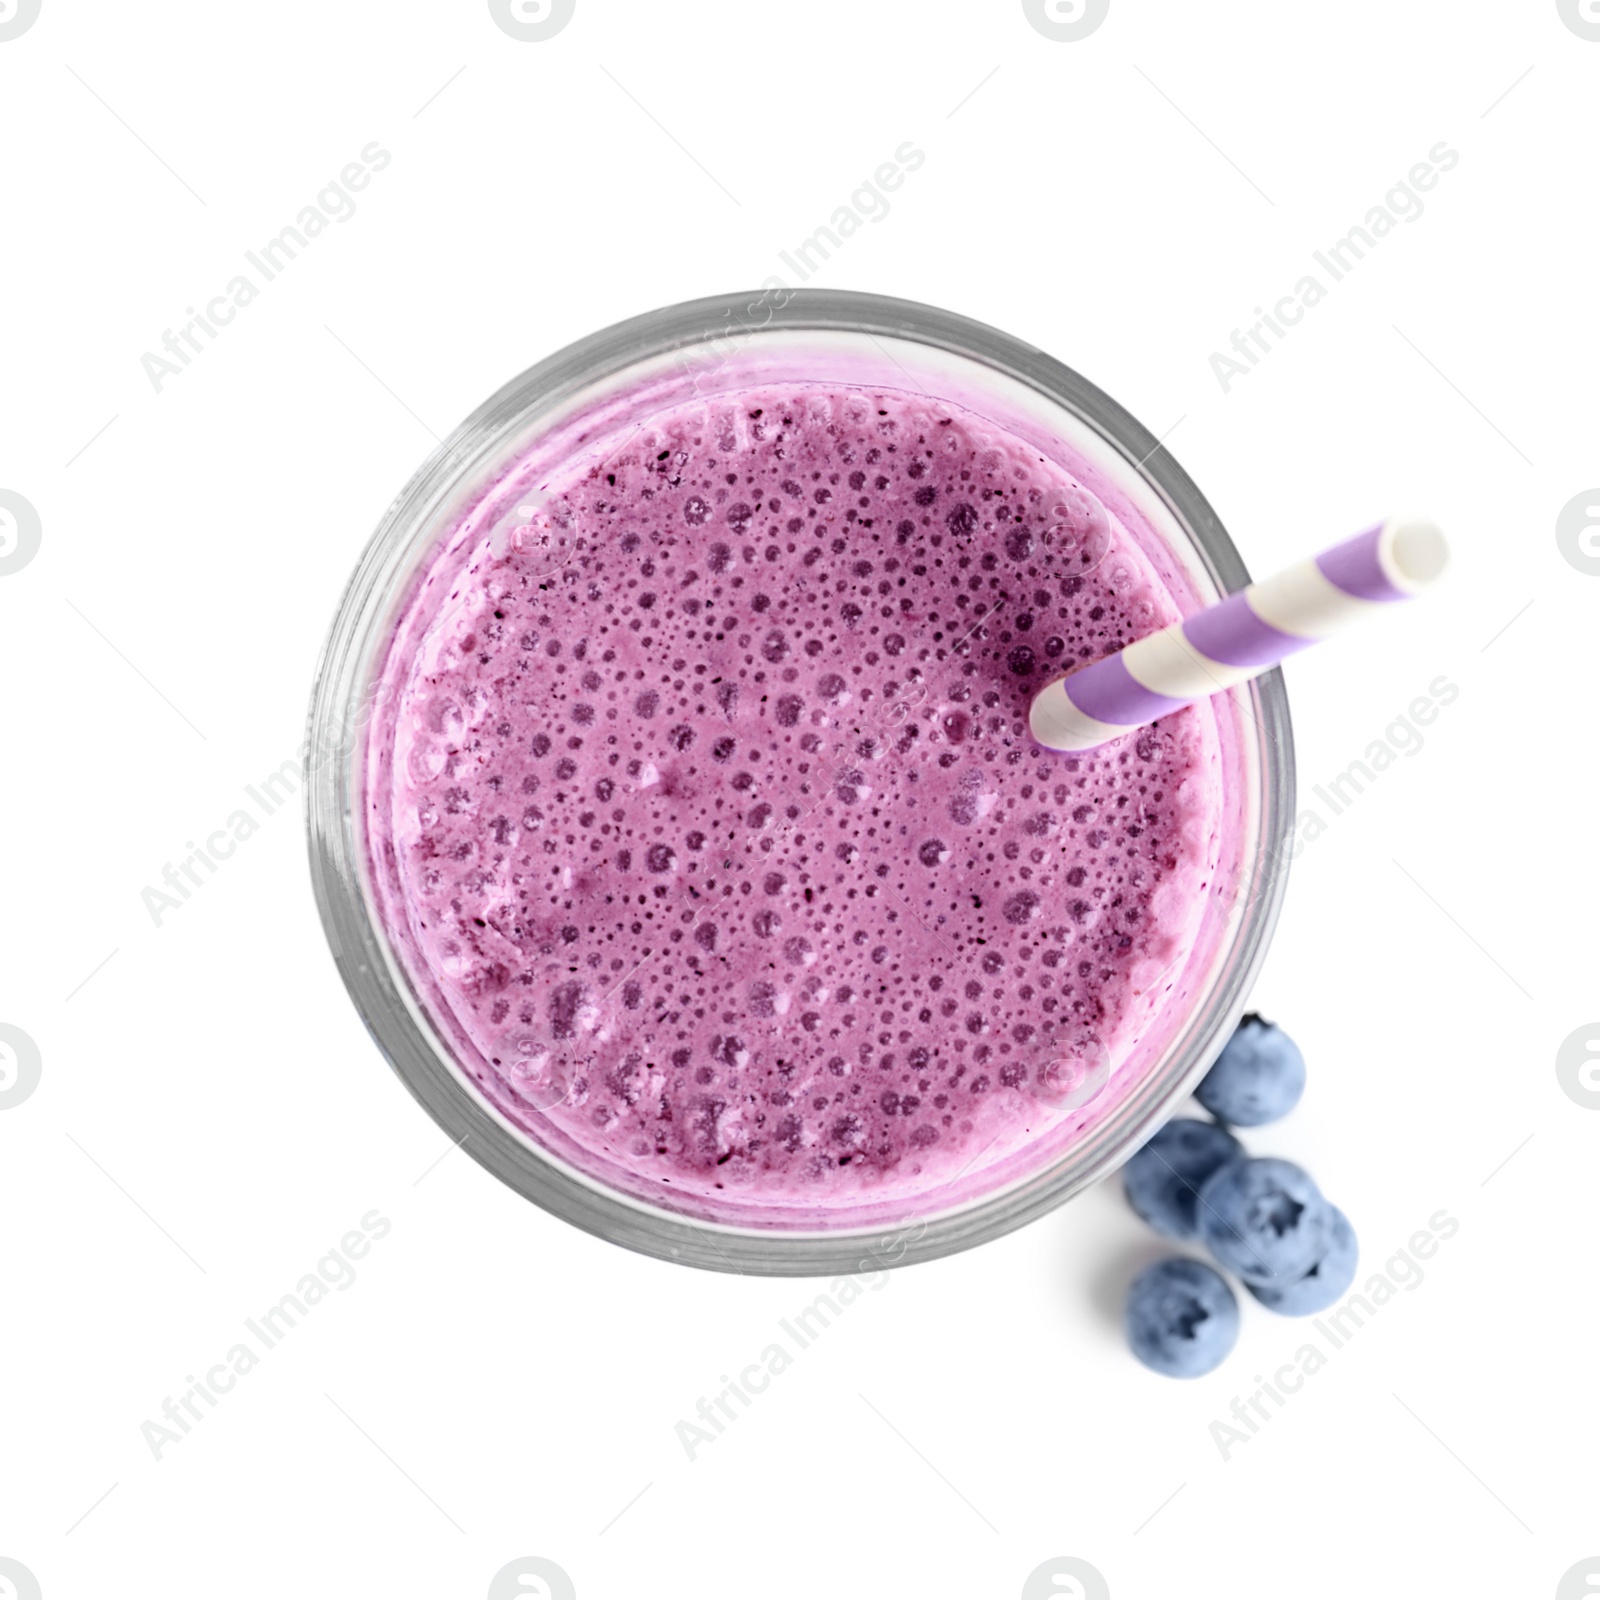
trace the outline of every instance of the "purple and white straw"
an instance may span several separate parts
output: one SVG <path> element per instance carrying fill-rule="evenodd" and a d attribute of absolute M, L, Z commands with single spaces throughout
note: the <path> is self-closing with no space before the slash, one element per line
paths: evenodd
<path fill-rule="evenodd" d="M 1245 681 L 1391 603 L 1411 599 L 1438 579 L 1448 561 L 1447 543 L 1436 525 L 1417 519 L 1390 519 L 1359 535 L 1046 686 L 1034 699 L 1030 712 L 1031 730 L 1041 744 L 1060 751 L 1092 748 L 1208 696 Z"/>

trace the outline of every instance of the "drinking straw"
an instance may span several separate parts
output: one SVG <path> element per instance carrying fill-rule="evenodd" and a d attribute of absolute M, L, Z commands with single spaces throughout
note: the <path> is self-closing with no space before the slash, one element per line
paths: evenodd
<path fill-rule="evenodd" d="M 1201 699 L 1257 676 L 1296 652 L 1329 637 L 1390 604 L 1416 597 L 1439 577 L 1449 560 L 1445 538 L 1434 524 L 1417 518 L 1392 518 L 1340 544 L 1044 687 L 1030 705 L 1030 725 L 1035 738 L 1048 748 L 1066 751 L 1093 748 Z"/>

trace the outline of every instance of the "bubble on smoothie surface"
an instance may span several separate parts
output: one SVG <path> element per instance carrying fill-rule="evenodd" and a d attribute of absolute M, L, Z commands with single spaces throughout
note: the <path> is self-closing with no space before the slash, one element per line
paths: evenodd
<path fill-rule="evenodd" d="M 491 531 L 451 577 L 413 602 L 431 609 L 395 676 L 392 780 L 373 818 L 400 890 L 408 943 L 472 1048 L 464 1067 L 532 1134 L 553 1123 L 572 1144 L 665 1195 L 842 1206 L 869 1191 L 920 1192 L 1050 1124 L 1064 1062 L 1121 1047 L 1151 1011 L 1151 975 L 1169 969 L 1193 935 L 1218 804 L 1198 723 L 1187 712 L 1082 756 L 1041 750 L 1026 731 L 1030 696 L 1053 675 L 1116 650 L 1180 614 L 1140 551 L 1094 496 L 1018 440 L 953 407 L 900 395 L 776 386 L 666 412 L 601 462 L 581 460 L 548 478 L 544 503 L 574 554 L 564 567 Z"/>

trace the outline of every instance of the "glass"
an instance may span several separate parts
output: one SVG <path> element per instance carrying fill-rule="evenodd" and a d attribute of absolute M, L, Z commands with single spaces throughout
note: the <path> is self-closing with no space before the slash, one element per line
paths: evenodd
<path fill-rule="evenodd" d="M 379 702 L 378 671 L 416 574 L 474 495 L 526 450 L 594 434 L 596 416 L 615 429 L 669 405 L 771 381 L 841 382 L 952 396 L 1064 462 L 1133 533 L 1185 610 L 1245 586 L 1249 576 L 1210 505 L 1155 437 L 1106 395 L 1051 357 L 989 326 L 920 304 L 842 291 L 772 289 L 666 307 L 597 332 L 538 363 L 487 400 L 427 461 L 383 517 L 346 590 L 319 667 L 311 708 L 306 791 L 313 882 L 328 941 L 350 995 L 390 1065 L 454 1143 L 530 1201 L 592 1233 L 641 1252 L 705 1268 L 777 1275 L 820 1275 L 933 1258 L 986 1241 L 1029 1222 L 1116 1169 L 1174 1112 L 1234 1029 L 1278 914 L 1294 808 L 1292 742 L 1286 696 L 1277 671 L 1207 704 L 1218 733 L 1233 836 L 1193 956 L 1135 1081 L 1065 1149 L 966 1202 L 915 1214 L 863 1211 L 850 1225 L 819 1230 L 730 1225 L 655 1205 L 603 1184 L 552 1155 L 500 1114 L 465 1077 L 377 914 L 361 805 L 366 725 Z"/>

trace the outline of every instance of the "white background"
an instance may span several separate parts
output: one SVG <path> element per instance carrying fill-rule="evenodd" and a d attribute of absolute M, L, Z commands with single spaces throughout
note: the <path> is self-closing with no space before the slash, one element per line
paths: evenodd
<path fill-rule="evenodd" d="M 1586 1451 L 1600 1421 L 1593 1356 L 1596 1116 L 1557 1085 L 1557 1046 L 1596 1015 L 1593 640 L 1600 581 L 1561 558 L 1558 512 L 1597 481 L 1595 115 L 1600 56 L 1545 0 L 1525 4 L 1122 0 L 1086 41 L 1047 40 L 1015 1 L 784 5 L 589 0 L 551 41 L 517 43 L 477 4 L 44 4 L 36 25 L 0 48 L 0 146 L 5 152 L 0 482 L 39 510 L 41 553 L 0 583 L 4 869 L 0 1018 L 38 1041 L 42 1084 L 0 1119 L 0 1555 L 25 1564 L 48 1600 L 79 1596 L 479 1595 L 514 1556 L 558 1561 L 582 1597 L 1014 1595 L 1047 1557 L 1092 1561 L 1116 1596 L 1545 1595 L 1600 1543 Z M 1260 573 L 1405 507 L 1438 517 L 1458 558 L 1439 596 L 1289 667 L 1303 796 L 1350 764 L 1442 673 L 1460 698 L 1301 858 L 1256 1001 L 1302 1041 L 1312 1074 L 1302 1107 L 1248 1144 L 1304 1161 L 1360 1230 L 1365 1278 L 1443 1207 L 1460 1232 L 1228 1462 L 1207 1428 L 1307 1338 L 1248 1302 L 1239 1350 L 1218 1373 L 1187 1385 L 1155 1378 L 1126 1355 L 1115 1316 L 1121 1287 L 1158 1249 L 1109 1185 L 1011 1238 L 895 1277 L 862 1300 L 692 1464 L 673 1430 L 823 1285 L 699 1274 L 626 1254 L 545 1217 L 456 1152 L 389 1074 L 343 994 L 312 907 L 298 805 L 284 808 L 159 929 L 139 895 L 299 748 L 313 664 L 341 588 L 381 511 L 440 436 L 511 374 L 588 331 L 662 303 L 760 283 L 907 139 L 927 162 L 811 281 L 902 295 L 990 320 L 1082 370 L 1168 440 Z M 349 1290 L 333 1295 L 158 1464 L 139 1430 L 373 1207 L 393 1222 Z M 1444 139 L 1461 162 L 1285 342 L 1225 395 L 1207 361 Z M 334 224 L 159 395 L 139 363 L 373 139 L 394 159 Z"/>

